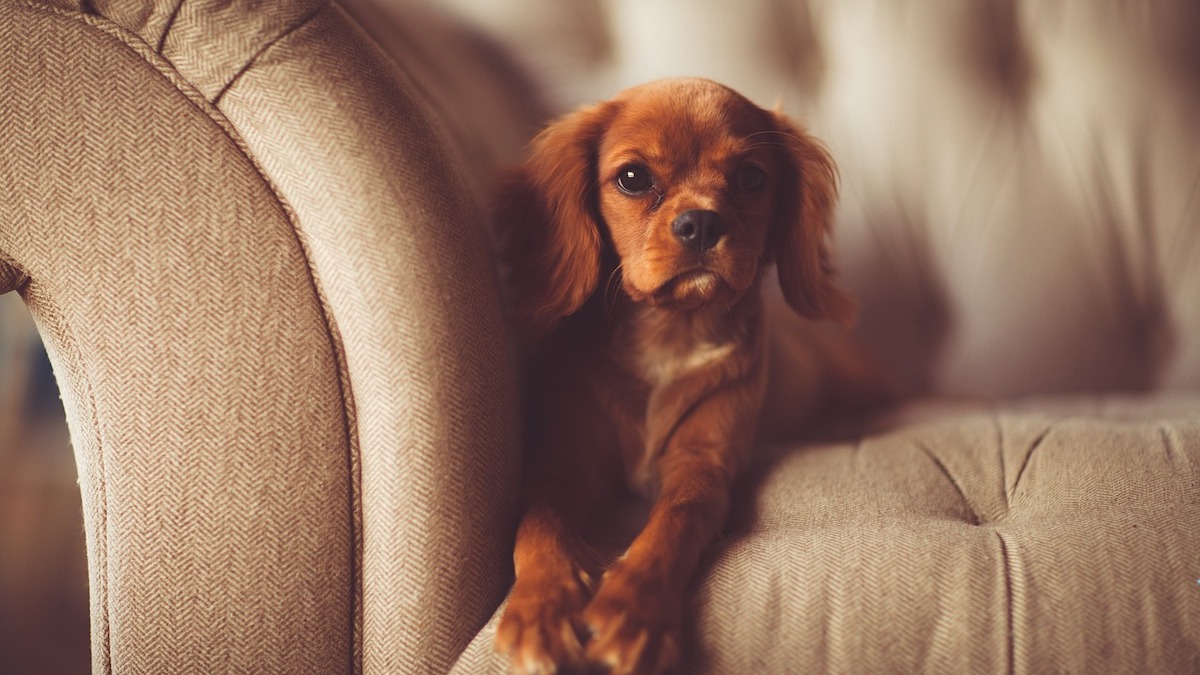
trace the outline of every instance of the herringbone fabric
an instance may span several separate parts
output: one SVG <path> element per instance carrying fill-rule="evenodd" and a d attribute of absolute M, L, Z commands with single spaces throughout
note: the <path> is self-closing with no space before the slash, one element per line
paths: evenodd
<path fill-rule="evenodd" d="M 95 12 L 140 37 L 146 44 L 166 58 L 190 84 L 212 101 L 234 80 L 262 49 L 303 23 L 326 3 L 321 0 L 291 0 L 287 2 L 266 3 L 239 0 L 92 0 L 90 6 Z"/>
<path fill-rule="evenodd" d="M 681 673 L 1200 673 L 1200 603 L 1197 599 L 1200 504 L 1200 397 L 1178 396 L 1161 398 L 1080 398 L 1029 401 L 998 406 L 941 404 L 914 407 L 894 421 L 892 427 L 852 443 L 818 443 L 772 449 L 745 483 L 727 534 L 702 572 L 687 619 L 689 661 Z M 494 620 L 464 654 L 453 673 L 505 673 L 505 663 L 491 652 Z"/>
<path fill-rule="evenodd" d="M 39 101 L 58 100 L 64 121 L 25 117 L 17 146 L 7 173 L 22 186 L 7 204 L 21 216 L 0 247 L 16 264 L 4 268 L 13 285 L 30 263 L 62 266 L 33 272 L 27 298 L 58 343 L 77 344 L 80 337 L 55 312 L 72 311 L 91 322 L 98 340 L 123 340 L 119 354 L 58 346 L 54 358 L 72 388 L 72 435 L 86 440 L 99 419 L 118 418 L 147 436 L 100 443 L 75 442 L 84 471 L 92 568 L 95 665 L 98 671 L 426 672 L 446 668 L 489 616 L 507 584 L 516 477 L 514 375 L 480 214 L 405 77 L 340 11 L 323 5 L 187 3 L 166 6 L 97 2 L 142 39 L 99 19 L 39 10 L 22 3 L 9 7 L 8 31 L 26 31 L 23 20 L 45 25 L 46 38 L 27 42 L 4 73 Z M 94 319 L 95 303 L 79 304 L 65 292 L 83 282 L 61 268 L 112 269 L 42 233 L 45 249 L 23 247 L 21 237 L 60 210 L 82 209 L 60 219 L 85 223 L 78 245 L 136 258 L 161 276 L 128 275 L 122 285 L 89 284 L 90 293 L 113 293 L 135 305 Z M 137 467 L 118 484 L 104 453 L 138 460 L 164 438 L 187 450 L 181 469 L 156 475 Z M 96 367 L 118 370 L 138 382 L 158 382 L 144 397 L 122 380 L 120 401 L 97 399 L 89 373 Z M 53 176 L 30 168 L 47 146 L 61 148 Z M 234 607 L 259 619 L 255 627 L 215 618 Z M 114 514 L 109 507 L 115 490 L 122 505 L 145 493 L 156 497 Z M 290 258 L 263 242 L 273 233 L 287 237 Z M 255 528 L 241 522 L 250 503 L 265 511 Z M 41 84 L 57 73 L 72 73 L 65 90 Z M 190 305 L 171 294 L 174 280 L 194 294 Z M 229 475 L 263 485 L 243 496 Z M 205 401 L 205 396 L 233 400 L 234 414 Z M 247 570 L 231 567 L 227 547 L 241 552 Z M 193 340 L 185 360 L 172 328 Z M 237 458 L 255 438 L 257 464 Z M 133 336 L 118 330 L 122 316 L 144 332 Z M 52 38 L 71 49 L 42 58 Z M 164 234 L 131 245 L 151 224 Z M 11 116 L 29 108 L 23 100 L 9 99 Z M 129 517 L 145 540 L 124 536 Z M 230 489 L 249 504 L 219 501 Z M 274 527 L 296 542 L 271 542 Z M 272 608 L 295 603 L 303 608 L 275 615 Z M 115 163 L 98 183 L 105 156 Z M 311 631 L 303 621 L 318 617 L 322 628 Z M 75 40 L 96 42 L 92 50 L 75 48 Z M 304 484 L 276 491 L 273 482 Z M 231 587 L 251 583 L 241 597 Z"/>
<path fill-rule="evenodd" d="M 44 336 L 61 383 L 83 488 L 92 605 L 94 670 L 101 673 L 340 672 L 351 669 L 354 594 L 350 442 L 334 341 L 292 219 L 214 110 L 143 43 L 109 23 L 16 2 L 0 3 L 0 183 L 0 252 L 29 278 L 23 292 Z"/>
<path fill-rule="evenodd" d="M 221 106 L 297 213 L 346 347 L 361 455 L 363 638 L 363 669 L 369 673 L 443 671 L 479 629 L 503 595 L 510 576 L 510 540 L 518 484 L 515 433 L 518 408 L 498 294 L 480 215 L 471 205 L 469 194 L 403 78 L 385 67 L 368 42 L 339 11 L 326 10 L 264 52 L 221 99 Z"/>

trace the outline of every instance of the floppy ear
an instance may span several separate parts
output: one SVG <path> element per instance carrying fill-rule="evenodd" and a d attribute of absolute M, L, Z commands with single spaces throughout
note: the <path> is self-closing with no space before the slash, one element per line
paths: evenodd
<path fill-rule="evenodd" d="M 494 217 L 512 297 L 514 318 L 521 327 L 541 335 L 563 317 L 576 313 L 598 286 L 602 240 L 597 218 L 596 149 L 617 107 L 611 102 L 578 110 L 549 125 L 533 140 L 529 158 L 502 179 Z"/>
<path fill-rule="evenodd" d="M 785 299 L 797 313 L 812 319 L 826 319 L 849 325 L 857 308 L 855 300 L 835 283 L 836 274 L 827 241 L 832 229 L 832 220 L 837 199 L 837 170 L 827 151 L 815 140 L 780 114 L 774 113 L 784 151 L 784 175 L 778 187 L 776 217 L 771 241 L 777 263 L 779 280 Z"/>

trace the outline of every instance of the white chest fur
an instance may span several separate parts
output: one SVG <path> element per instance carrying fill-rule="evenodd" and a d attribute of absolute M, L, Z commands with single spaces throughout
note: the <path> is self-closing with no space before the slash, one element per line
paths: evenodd
<path fill-rule="evenodd" d="M 741 341 L 724 308 L 684 315 L 653 308 L 644 308 L 637 321 L 631 323 L 637 328 L 628 336 L 631 340 L 624 345 L 625 364 L 652 389 L 657 389 L 697 371 L 717 365 L 735 354 Z"/>
<path fill-rule="evenodd" d="M 642 377 L 650 386 L 656 388 L 696 370 L 711 366 L 727 358 L 735 351 L 736 344 L 733 340 L 719 343 L 706 340 L 686 341 L 664 344 L 648 344 L 640 355 L 639 369 Z"/>

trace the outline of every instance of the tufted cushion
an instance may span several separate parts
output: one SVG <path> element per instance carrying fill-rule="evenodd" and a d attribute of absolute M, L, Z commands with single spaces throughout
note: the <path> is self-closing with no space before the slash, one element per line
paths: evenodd
<path fill-rule="evenodd" d="M 915 404 L 863 440 L 768 448 L 742 485 L 732 521 L 697 583 L 689 620 L 686 673 L 793 673 L 1196 672 L 1200 667 L 1200 607 L 1195 553 L 1200 547 L 1200 397 L 1036 399 L 1004 405 L 946 402 Z M 504 673 L 506 664 L 491 651 L 495 619 L 459 660 L 455 674 Z"/>
<path fill-rule="evenodd" d="M 697 595 L 698 632 L 704 646 L 698 664 L 718 673 L 823 671 L 830 672 L 1191 672 L 1200 666 L 1200 606 L 1196 601 L 1194 551 L 1200 550 L 1200 528 L 1177 515 L 1196 511 L 1200 472 L 1200 398 L 1030 400 L 1017 405 L 920 405 L 895 420 L 895 430 L 875 433 L 856 443 L 818 444 L 777 455 L 751 483 L 752 500 L 745 504 Z"/>
<path fill-rule="evenodd" d="M 1195 198 L 1200 156 L 1188 149 L 1200 142 L 1200 60 L 1191 38 L 1200 27 L 1200 13 L 1181 3 L 1121 9 L 1091 2 L 1039 8 L 1018 3 L 945 9 L 913 2 L 874 15 L 850 3 L 829 3 L 822 14 L 828 70 L 817 96 L 820 123 L 841 164 L 847 189 L 842 221 L 846 271 L 864 301 L 863 329 L 900 364 L 909 358 L 910 375 L 934 389 L 1006 395 L 1052 391 L 1137 390 L 1199 386 L 1200 290 L 1200 203 Z"/>

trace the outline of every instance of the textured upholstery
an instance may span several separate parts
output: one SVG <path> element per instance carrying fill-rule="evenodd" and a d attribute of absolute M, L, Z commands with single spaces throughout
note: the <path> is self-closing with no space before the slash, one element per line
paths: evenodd
<path fill-rule="evenodd" d="M 447 666 L 493 611 L 507 584 L 516 477 L 515 374 L 503 336 L 499 300 L 477 206 L 408 76 L 336 7 L 321 3 L 94 3 L 91 14 L 18 1 L 0 3 L 0 184 L 0 291 L 21 290 L 48 344 L 64 394 L 84 495 L 96 672 L 418 672 Z M 467 37 L 443 31 L 443 45 L 473 44 Z"/>
<path fill-rule="evenodd" d="M 760 463 L 743 483 L 731 523 L 697 585 L 690 613 L 686 673 L 1193 673 L 1200 667 L 1200 604 L 1197 600 L 1197 491 L 1200 487 L 1200 395 L 1146 398 L 1112 397 L 1032 400 L 1007 404 L 928 402 L 911 406 L 882 429 L 857 440 L 763 449 Z M 506 673 L 504 662 L 491 651 L 495 620 L 461 658 L 454 673 Z"/>
<path fill-rule="evenodd" d="M 0 4 L 3 50 L 2 169 L 6 190 L 0 202 L 0 242 L 9 290 L 20 289 L 42 331 L 63 390 L 80 475 L 89 552 L 94 668 L 97 672 L 237 668 L 305 663 L 336 670 L 349 662 L 355 601 L 349 565 L 353 549 L 350 446 L 336 353 L 302 248 L 283 206 L 207 103 L 149 51 L 107 22 L 86 20 L 21 3 Z M 297 598 L 297 573 L 326 568 L 329 577 Z M 288 644 L 293 635 L 323 635 L 324 639 Z M 330 616 L 342 617 L 339 632 L 326 631 Z M 261 349 L 268 335 L 275 348 Z"/>
<path fill-rule="evenodd" d="M 496 613 L 510 580 L 518 461 L 516 385 L 479 209 L 490 170 L 516 152 L 540 109 L 534 95 L 481 38 L 453 19 L 405 0 L 354 3 L 94 0 L 0 0 L 0 291 L 20 291 L 47 342 L 66 405 L 84 496 L 95 672 L 503 673 L 491 649 Z M 1200 293 L 1198 12 L 1185 2 L 1115 8 L 1097 3 L 792 1 L 441 0 L 510 46 L 558 108 L 605 96 L 623 85 L 668 74 L 712 75 L 804 119 L 830 146 L 844 177 L 839 237 L 843 275 L 864 301 L 859 330 L 925 399 L 843 439 L 767 448 L 737 492 L 733 521 L 697 579 L 687 625 L 687 673 L 896 672 L 1200 672 Z"/>

